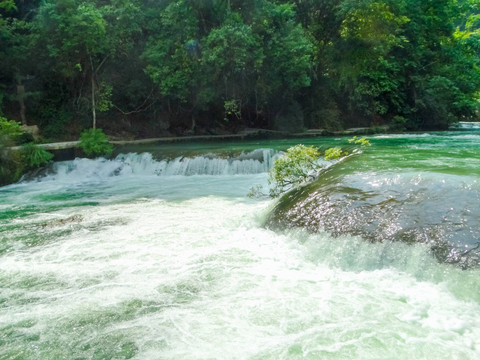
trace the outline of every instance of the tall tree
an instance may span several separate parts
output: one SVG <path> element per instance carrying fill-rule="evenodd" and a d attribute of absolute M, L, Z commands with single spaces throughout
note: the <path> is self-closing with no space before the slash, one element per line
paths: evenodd
<path fill-rule="evenodd" d="M 454 36 L 456 25 L 462 22 L 464 1 L 451 0 L 433 1 L 406 0 L 399 5 L 399 10 L 409 17 L 409 22 L 404 25 L 404 35 L 407 40 L 402 47 L 397 47 L 393 53 L 403 73 L 403 92 L 406 98 L 404 108 L 401 115 L 409 119 L 409 128 L 445 128 L 453 121 L 474 115 L 476 93 L 479 83 L 477 63 L 478 59 L 468 55 L 467 45 Z"/>
<path fill-rule="evenodd" d="M 221 26 L 211 30 L 205 40 L 205 44 L 202 53 L 202 60 L 208 73 L 210 85 L 214 90 L 215 98 L 213 102 L 218 101 L 223 102 L 225 113 L 224 119 L 228 121 L 230 117 L 237 121 L 241 116 L 243 107 L 249 107 L 251 98 L 252 89 L 255 85 L 255 79 L 264 55 L 258 41 L 258 37 L 253 32 L 252 27 L 244 23 L 239 13 L 231 12 Z"/>
<path fill-rule="evenodd" d="M 49 136 L 60 137 L 68 128 L 73 136 L 90 124 L 94 127 L 108 115 L 126 126 L 134 119 L 147 118 L 154 123 L 158 118 L 177 125 L 182 131 L 211 126 L 233 128 L 244 125 L 262 126 L 293 131 L 306 125 L 334 129 L 356 125 L 394 124 L 398 128 L 445 128 L 452 121 L 475 118 L 478 106 L 479 74 L 479 6 L 477 0 L 204 0 L 174 0 L 164 1 L 142 0 L 40 0 L 24 1 L 0 0 L 0 107 L 12 118 L 37 122 Z"/>
<path fill-rule="evenodd" d="M 198 109 L 202 107 L 208 94 L 208 89 L 201 86 L 203 73 L 201 68 L 200 25 L 199 20 L 196 16 L 193 5 L 190 0 L 180 0 L 172 2 L 160 13 L 158 21 L 159 25 L 157 32 L 152 36 L 143 55 L 148 64 L 146 70 L 149 75 L 158 86 L 162 95 L 172 111 L 172 106 L 179 110 L 186 109 L 191 118 L 191 131 L 195 130 L 196 124 L 196 116 Z"/>
<path fill-rule="evenodd" d="M 6 0 L 0 1 L 0 114 L 5 99 L 11 104 L 17 103 L 17 106 L 10 106 L 9 112 L 12 117 L 17 118 L 25 125 L 27 124 L 25 99 L 32 93 L 25 87 L 24 81 L 29 78 L 33 71 L 34 65 L 30 56 L 32 52 L 34 40 L 31 31 L 30 21 L 39 2 L 34 0 L 26 4 L 20 0 L 16 5 L 14 1 Z M 19 111 L 13 111 L 13 107 L 18 108 Z"/>
<path fill-rule="evenodd" d="M 36 27 L 41 38 L 41 42 L 45 47 L 55 73 L 64 81 L 70 92 L 73 105 L 78 114 L 90 109 L 91 113 L 92 127 L 96 128 L 97 116 L 97 110 L 105 110 L 109 108 L 108 95 L 111 91 L 111 86 L 105 83 L 100 82 L 100 76 L 108 61 L 123 54 L 133 43 L 132 34 L 139 31 L 138 24 L 134 19 L 139 9 L 134 2 L 119 0 L 106 1 L 99 3 L 95 1 L 61 0 L 57 1 L 46 1 L 42 6 L 36 19 Z"/>
<path fill-rule="evenodd" d="M 391 53 L 393 48 L 403 46 L 406 40 L 403 34 L 402 26 L 410 20 L 406 17 L 394 13 L 392 8 L 386 3 L 364 0 L 359 2 L 351 1 L 344 1 L 339 11 L 343 20 L 340 29 L 340 37 L 337 42 L 335 58 L 337 66 L 332 73 L 336 80 L 337 92 L 342 101 L 347 116 L 354 125 L 367 125 L 394 111 L 398 111 L 402 105 L 402 101 L 399 88 L 401 84 L 398 74 L 399 70 Z"/>

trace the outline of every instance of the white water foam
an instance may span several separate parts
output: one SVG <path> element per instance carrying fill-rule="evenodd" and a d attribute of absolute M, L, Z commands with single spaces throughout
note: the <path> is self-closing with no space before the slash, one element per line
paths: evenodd
<path fill-rule="evenodd" d="M 267 173 L 280 153 L 270 149 L 260 149 L 234 157 L 205 156 L 187 157 L 179 157 L 172 160 L 157 160 L 149 153 L 135 154 L 137 153 L 121 154 L 112 160 L 100 158 L 95 160 L 80 158 L 70 161 L 54 163 L 49 175 L 36 180 L 41 181 L 79 182 L 100 180 L 118 176 L 181 176 L 204 175 L 243 175 Z"/>
<path fill-rule="evenodd" d="M 437 136 L 437 135 L 429 133 L 415 134 L 411 134 L 405 133 L 407 134 L 394 134 L 378 135 L 374 135 L 373 138 L 376 139 L 393 139 L 412 138 L 428 138 Z"/>
<path fill-rule="evenodd" d="M 266 180 L 266 171 L 275 155 L 229 159 L 212 159 L 207 156 L 194 160 L 190 169 L 207 169 L 222 175 L 206 175 L 207 171 L 190 172 L 181 158 L 163 163 L 143 154 L 108 160 L 80 160 L 58 164 L 57 172 L 40 181 L 13 185 L 2 189 L 1 208 L 6 214 L 0 221 L 8 230 L 0 232 L 0 267 L 0 359 L 253 359 L 455 359 L 480 359 L 480 275 L 478 269 L 464 271 L 435 261 L 427 246 L 392 243 L 371 244 L 355 237 L 333 238 L 327 234 L 312 234 L 293 229 L 280 234 L 261 227 L 262 219 L 272 202 L 248 200 L 244 196 L 249 186 Z M 397 187 L 397 178 L 366 173 L 372 187 Z M 251 160 L 259 161 L 234 171 L 233 163 Z M 423 177 L 412 177 L 412 181 L 426 181 Z M 240 175 L 239 170 L 254 173 Z"/>
<path fill-rule="evenodd" d="M 480 317 L 478 273 L 449 268 L 433 261 L 425 247 L 400 244 L 370 244 L 355 238 L 332 239 L 326 234 L 310 235 L 299 230 L 279 234 L 259 227 L 267 202 L 239 202 L 218 197 L 204 197 L 173 203 L 158 199 L 140 199 L 132 203 L 62 210 L 55 215 L 66 219 L 78 216 L 76 230 L 50 243 L 3 255 L 0 262 L 1 298 L 0 327 L 9 334 L 0 356 L 22 354 L 25 359 L 80 358 L 196 359 L 475 359 L 480 355 Z M 72 223 L 55 222 L 50 226 L 64 229 L 71 227 Z M 459 278 L 464 282 L 470 276 L 470 288 L 458 288 Z"/>
<path fill-rule="evenodd" d="M 451 127 L 455 129 L 464 130 L 480 130 L 480 122 L 458 122 L 460 123 L 453 124 Z"/>

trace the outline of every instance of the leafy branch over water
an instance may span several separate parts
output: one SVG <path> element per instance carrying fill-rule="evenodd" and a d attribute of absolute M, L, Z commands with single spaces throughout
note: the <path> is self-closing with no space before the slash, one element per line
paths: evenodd
<path fill-rule="evenodd" d="M 326 150 L 323 155 L 323 162 L 321 153 L 318 147 L 313 146 L 306 146 L 302 144 L 298 144 L 288 149 L 283 156 L 276 160 L 274 165 L 269 173 L 269 196 L 273 198 L 277 197 L 297 186 L 314 180 L 322 169 L 326 167 L 328 163 L 334 160 L 340 160 L 344 158 L 357 150 L 357 148 L 349 153 L 340 147 L 333 147 Z M 356 136 L 349 140 L 349 143 L 360 147 L 371 146 L 369 140 L 362 138 L 357 138 Z M 262 186 L 256 186 L 250 189 L 248 197 L 256 197 L 265 196 L 262 191 Z"/>

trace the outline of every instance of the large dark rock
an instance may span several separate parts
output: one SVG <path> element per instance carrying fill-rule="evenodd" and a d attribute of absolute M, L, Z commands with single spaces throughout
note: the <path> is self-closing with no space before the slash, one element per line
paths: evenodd
<path fill-rule="evenodd" d="M 362 170 L 361 165 L 351 161 L 347 161 L 331 168 L 319 177 L 315 182 L 292 191 L 281 197 L 266 222 L 267 227 L 279 229 L 294 227 L 303 227 L 313 232 L 326 231 L 334 236 L 347 235 L 359 236 L 368 241 L 376 242 L 395 241 L 403 241 L 409 243 L 426 243 L 430 245 L 435 256 L 442 261 L 460 264 L 464 267 L 478 265 L 480 257 L 477 248 L 480 238 L 479 222 L 480 218 L 480 189 L 475 179 L 443 174 L 440 178 L 435 173 L 382 171 L 376 172 Z"/>

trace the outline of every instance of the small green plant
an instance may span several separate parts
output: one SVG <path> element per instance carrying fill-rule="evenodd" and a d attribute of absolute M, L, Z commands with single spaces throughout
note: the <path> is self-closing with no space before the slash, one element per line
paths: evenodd
<path fill-rule="evenodd" d="M 228 100 L 224 102 L 224 106 L 225 114 L 224 119 L 227 123 L 229 121 L 229 117 L 234 116 L 238 119 L 240 119 L 241 115 L 240 107 L 239 105 L 239 101 L 238 101 L 234 99 L 232 100 Z"/>
<path fill-rule="evenodd" d="M 342 157 L 348 155 L 348 152 L 343 151 L 340 147 L 332 147 L 334 148 L 330 148 L 325 151 L 324 158 L 327 161 L 329 161 L 341 158 Z"/>
<path fill-rule="evenodd" d="M 103 156 L 109 156 L 113 151 L 113 146 L 109 142 L 106 136 L 101 129 L 90 129 L 83 132 L 80 136 L 80 141 L 79 145 L 85 154 L 90 157 Z"/>
<path fill-rule="evenodd" d="M 0 116 L 0 135 L 2 135 L 10 138 L 13 140 L 18 137 L 22 135 L 23 135 L 24 132 L 22 128 L 20 123 L 12 120 L 8 120 L 5 118 Z"/>
<path fill-rule="evenodd" d="M 25 170 L 32 170 L 40 167 L 45 165 L 53 159 L 53 154 L 47 151 L 43 148 L 32 143 L 29 143 L 22 146 L 21 150 L 22 158 L 23 165 Z"/>
<path fill-rule="evenodd" d="M 357 138 L 359 137 L 355 136 L 347 141 L 352 144 L 355 144 L 363 146 L 361 147 L 367 146 L 371 146 L 371 143 L 366 138 L 362 137 L 363 138 Z"/>

